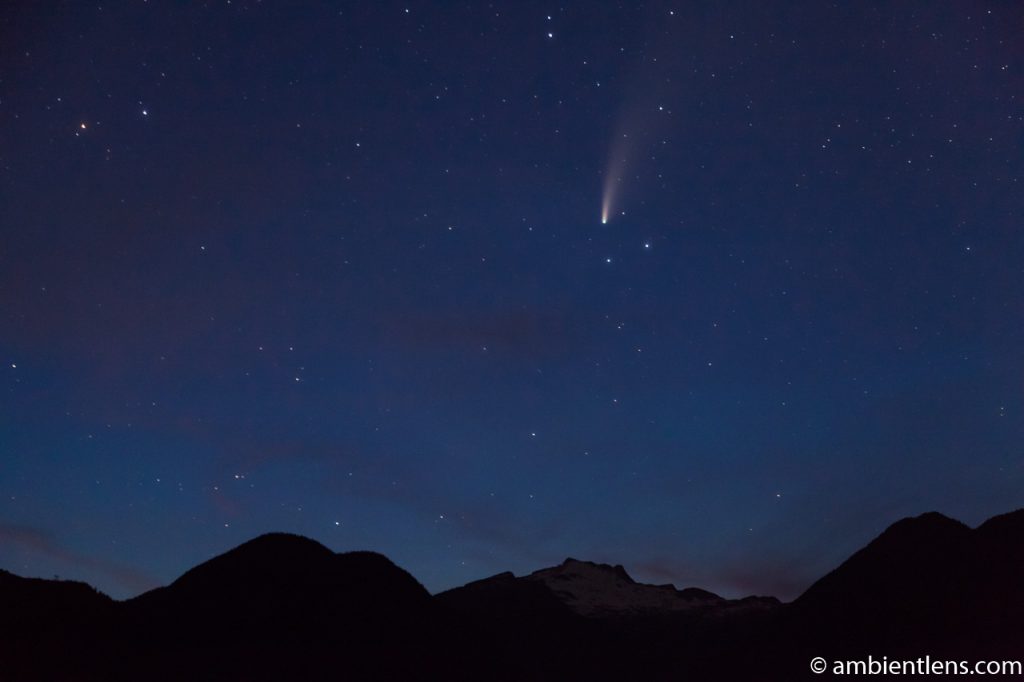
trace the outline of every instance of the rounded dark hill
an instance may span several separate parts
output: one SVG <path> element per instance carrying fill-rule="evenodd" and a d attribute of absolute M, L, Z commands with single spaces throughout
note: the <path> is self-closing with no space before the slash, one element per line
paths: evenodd
<path fill-rule="evenodd" d="M 816 582 L 792 604 L 793 611 L 817 633 L 841 633 L 854 646 L 856 637 L 865 637 L 895 646 L 908 645 L 914 640 L 934 641 L 959 630 L 969 607 L 969 591 L 974 577 L 972 532 L 965 524 L 932 512 L 895 522 L 878 537 L 834 570 Z"/>
<path fill-rule="evenodd" d="M 168 586 L 144 594 L 131 601 L 138 605 L 161 604 L 180 610 L 185 608 L 222 613 L 228 608 L 248 612 L 255 609 L 302 610 L 310 617 L 325 616 L 335 611 L 348 612 L 359 609 L 388 610 L 396 608 L 421 606 L 429 602 L 429 592 L 408 573 L 380 554 L 362 551 L 337 554 L 318 542 L 301 536 L 283 533 L 269 533 L 251 540 L 188 571 Z"/>
<path fill-rule="evenodd" d="M 984 542 L 1007 542 L 1018 546 L 1024 538 L 1024 509 L 1019 509 L 1014 511 L 996 516 L 987 520 L 975 530 Z"/>
<path fill-rule="evenodd" d="M 928 582 L 930 574 L 944 573 L 949 564 L 959 558 L 970 539 L 971 531 L 966 525 L 935 512 L 931 512 L 917 517 L 903 519 L 891 525 L 879 536 L 831 572 L 816 582 L 797 599 L 795 603 L 810 604 L 838 597 L 854 587 L 860 596 L 870 601 L 896 590 L 904 593 L 913 586 L 902 584 L 907 580 Z"/>
<path fill-rule="evenodd" d="M 990 584 L 999 586 L 1001 591 L 1011 590 L 1018 594 L 1024 595 L 1024 583 L 1018 578 L 1024 565 L 1024 508 L 1013 512 L 990 518 L 977 528 L 974 532 L 977 548 L 978 562 L 986 566 L 991 573 Z"/>
<path fill-rule="evenodd" d="M 110 616 L 116 604 L 111 598 L 85 583 L 65 580 L 51 580 L 21 577 L 0 569 L 0 613 L 5 614 L 0 620 L 0 636 L 9 637 L 16 635 L 35 636 L 42 632 L 67 631 L 96 625 L 97 621 L 104 621 Z"/>
<path fill-rule="evenodd" d="M 695 601 L 703 601 L 708 602 L 723 601 L 722 597 L 710 591 L 701 588 L 693 587 L 688 587 L 678 591 L 679 597 L 686 600 Z M 668 588 L 674 589 L 673 585 L 667 585 Z"/>
<path fill-rule="evenodd" d="M 323 572 L 334 557 L 334 553 L 322 544 L 305 537 L 286 533 L 268 533 L 246 542 L 189 570 L 173 582 L 168 589 L 174 590 L 179 599 L 192 592 L 201 593 L 211 589 L 222 590 L 227 586 L 243 586 L 248 589 L 270 588 Z"/>
<path fill-rule="evenodd" d="M 133 657 L 125 665 L 143 677 L 152 678 L 151 662 L 157 661 L 164 679 L 186 679 L 190 669 L 216 670 L 216 679 L 278 679 L 307 678 L 303 671 L 327 669 L 330 661 L 343 661 L 349 673 L 358 678 L 371 669 L 391 670 L 400 679 L 416 661 L 429 658 L 434 606 L 428 591 L 409 574 L 378 553 L 368 552 L 335 553 L 318 542 L 296 535 L 273 533 L 253 539 L 186 572 L 173 583 L 126 602 L 122 640 L 132 642 Z M 387 658 L 387 650 L 404 650 L 407 659 Z"/>
<path fill-rule="evenodd" d="M 1024 641 L 1024 623 L 1019 615 L 1024 612 L 1024 581 L 1020 580 L 1024 568 L 1024 509 L 990 518 L 973 531 L 975 538 L 975 561 L 979 572 L 974 589 L 977 616 L 981 626 L 992 632 L 993 637 L 1015 638 L 1016 642 Z"/>
<path fill-rule="evenodd" d="M 82 670 L 98 665 L 105 657 L 102 644 L 107 641 L 117 604 L 106 595 L 81 582 L 20 577 L 0 569 L 0 679 L 78 679 Z M 40 676 L 39 667 L 44 660 L 49 675 Z M 91 638 L 97 638 L 102 645 L 96 647 Z"/>
<path fill-rule="evenodd" d="M 797 599 L 797 603 L 812 603 L 836 596 L 849 588 L 855 588 L 860 597 L 872 600 L 874 595 L 881 596 L 896 590 L 903 592 L 913 586 L 902 583 L 911 578 L 916 582 L 928 582 L 930 575 L 944 572 L 953 559 L 958 559 L 969 541 L 971 531 L 965 524 L 934 512 L 903 519 L 888 527 L 883 533 L 831 572 L 816 582 Z"/>
<path fill-rule="evenodd" d="M 400 629 L 421 618 L 432 605 L 428 591 L 410 575 L 382 555 L 370 552 L 336 553 L 309 538 L 281 533 L 272 533 L 255 538 L 186 572 L 169 586 L 153 590 L 125 603 L 130 622 L 145 636 L 187 635 L 197 641 L 224 636 L 225 631 L 239 643 L 252 636 L 297 646 L 305 640 L 324 642 L 377 629 Z"/>
<path fill-rule="evenodd" d="M 30 608 L 34 611 L 55 609 L 61 612 L 87 611 L 108 606 L 113 602 L 109 597 L 86 583 L 67 580 L 52 580 L 20 577 L 0 568 L 0 612 L 14 613 L 23 608 Z"/>

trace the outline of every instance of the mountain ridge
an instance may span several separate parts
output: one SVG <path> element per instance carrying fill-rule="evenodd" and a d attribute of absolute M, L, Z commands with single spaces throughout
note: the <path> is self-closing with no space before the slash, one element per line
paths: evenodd
<path fill-rule="evenodd" d="M 114 600 L 83 583 L 25 578 L 0 570 L 0 640 L 9 644 L 10 657 L 0 656 L 0 678 L 16 679 L 61 678 L 92 679 L 181 679 L 203 669 L 209 679 L 317 679 L 340 666 L 354 679 L 417 679 L 440 676 L 450 679 L 627 678 L 672 679 L 684 674 L 699 679 L 792 679 L 812 655 L 856 655 L 874 651 L 896 657 L 926 650 L 949 656 L 1010 656 L 1024 639 L 1024 592 L 1018 576 L 1024 565 L 1024 509 L 992 517 L 974 529 L 936 512 L 900 519 L 789 603 L 770 597 L 725 598 L 700 588 L 637 583 L 622 565 L 569 559 L 518 577 L 507 571 L 432 595 L 412 575 L 377 552 L 335 552 L 312 539 L 285 533 L 263 534 L 195 566 L 169 584 L 123 601 Z"/>

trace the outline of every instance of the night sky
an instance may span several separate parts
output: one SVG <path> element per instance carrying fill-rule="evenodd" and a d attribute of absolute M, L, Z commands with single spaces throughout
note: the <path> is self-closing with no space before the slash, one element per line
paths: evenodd
<path fill-rule="evenodd" d="M 620 564 L 643 581 L 792 598 L 899 517 L 937 510 L 972 524 L 1024 504 L 1024 191 L 1023 9 L 1017 2 L 713 2 L 301 3 L 239 0 L 202 3 L 3 3 L 0 22 L 0 567 L 22 575 L 84 579 L 119 599 L 171 581 L 189 567 L 261 533 L 279 529 L 311 536 L 337 551 L 368 548 L 385 554 L 435 591 L 503 571 L 526 572 L 573 557 Z"/>

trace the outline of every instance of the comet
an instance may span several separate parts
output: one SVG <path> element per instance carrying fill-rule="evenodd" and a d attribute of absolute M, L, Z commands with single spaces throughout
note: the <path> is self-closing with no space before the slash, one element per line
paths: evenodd
<path fill-rule="evenodd" d="M 609 164 L 603 187 L 601 213 L 601 224 L 607 224 L 612 210 L 615 191 L 619 183 L 619 178 L 615 178 L 611 164 Z"/>
<path fill-rule="evenodd" d="M 645 178 L 653 171 L 649 163 L 655 159 L 655 143 L 666 138 L 662 131 L 676 124 L 673 118 L 673 94 L 667 84 L 672 82 L 673 69 L 679 67 L 677 46 L 662 41 L 664 32 L 657 28 L 650 44 L 637 53 L 639 60 L 629 77 L 623 80 L 622 103 L 609 131 L 611 135 L 603 178 L 600 219 L 602 225 L 606 225 L 616 217 L 624 215 L 622 203 L 635 193 L 642 191 Z M 651 22 L 662 21 L 652 15 Z M 652 22 L 652 29 L 659 24 Z"/>
<path fill-rule="evenodd" d="M 628 134 L 621 134 L 616 136 L 612 144 L 603 184 L 601 215 L 601 224 L 607 224 L 611 217 L 615 206 L 617 197 L 622 181 L 622 174 L 626 165 Z"/>

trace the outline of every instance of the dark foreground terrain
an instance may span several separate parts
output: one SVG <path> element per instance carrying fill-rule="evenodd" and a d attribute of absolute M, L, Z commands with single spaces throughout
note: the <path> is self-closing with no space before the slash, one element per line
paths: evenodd
<path fill-rule="evenodd" d="M 824 679 L 809 672 L 810 659 L 915 658 L 1024 660 L 1024 514 L 1023 510 L 993 518 L 974 529 L 936 513 L 900 520 L 790 604 L 765 596 L 728 601 L 703 590 L 636 584 L 622 568 L 574 560 L 521 577 L 502 574 L 432 596 L 412 576 L 379 554 L 367 552 L 335 553 L 311 539 L 281 533 L 261 536 L 190 570 L 171 584 L 123 602 L 114 601 L 83 583 L 22 578 L 0 570 L 0 680 L 10 680 L 580 679 L 767 680 Z"/>

